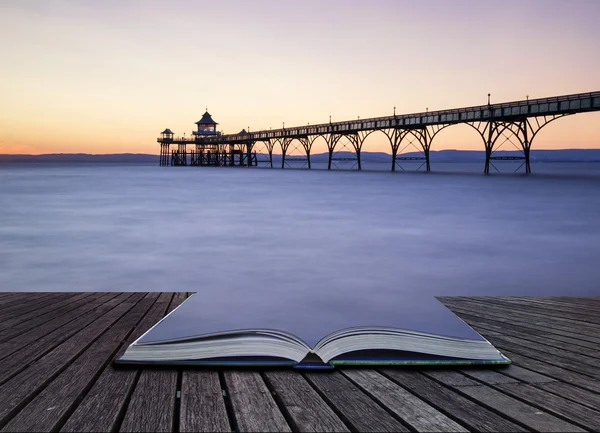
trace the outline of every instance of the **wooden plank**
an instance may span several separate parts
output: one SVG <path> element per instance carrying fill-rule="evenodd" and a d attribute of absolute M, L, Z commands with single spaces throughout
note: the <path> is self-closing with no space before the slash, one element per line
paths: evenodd
<path fill-rule="evenodd" d="M 108 329 L 101 336 L 70 364 L 18 413 L 10 421 L 5 427 L 5 431 L 56 431 L 66 417 L 74 408 L 77 402 L 91 385 L 100 372 L 111 360 L 122 341 L 126 338 L 152 305 L 154 301 L 153 299 L 142 299 Z"/>
<path fill-rule="evenodd" d="M 500 340 L 504 343 L 522 346 L 532 350 L 536 350 L 544 354 L 549 354 L 559 356 L 566 359 L 569 359 L 596 367 L 600 366 L 600 356 L 598 351 L 592 351 L 588 349 L 579 348 L 566 343 L 560 343 L 545 342 L 543 343 L 531 338 L 527 338 L 527 334 L 513 333 L 507 330 L 502 332 L 494 331 L 486 331 L 486 335 L 493 336 L 496 340 Z"/>
<path fill-rule="evenodd" d="M 448 386 L 454 387 L 469 386 L 477 386 L 482 385 L 474 379 L 469 378 L 464 375 L 453 369 L 443 368 L 431 369 L 427 369 L 422 371 L 423 374 L 444 384 Z"/>
<path fill-rule="evenodd" d="M 600 303 L 591 302 L 591 298 L 585 298 L 585 304 L 581 304 L 577 302 L 577 298 L 573 298 L 569 301 L 562 301 L 554 299 L 543 299 L 539 297 L 503 297 L 502 299 L 511 302 L 515 302 L 523 304 L 533 304 L 537 305 L 541 308 L 548 308 L 557 311 L 567 310 L 570 312 L 576 312 L 586 316 L 594 316 L 600 308 Z"/>
<path fill-rule="evenodd" d="M 513 343 L 526 346 L 533 349 L 537 349 L 543 352 L 554 353 L 558 353 L 562 356 L 588 363 L 593 366 L 597 366 L 600 361 L 600 351 L 595 349 L 591 349 L 561 341 L 554 340 L 551 336 L 546 338 L 540 336 L 536 336 L 515 330 L 510 325 L 500 326 L 486 324 L 479 321 L 470 321 L 471 325 L 477 328 L 479 332 L 483 332 L 487 335 L 493 336 L 509 343 Z"/>
<path fill-rule="evenodd" d="M 505 369 L 503 368 L 499 368 L 498 371 L 492 370 L 488 368 L 462 368 L 457 371 L 471 378 L 473 378 L 483 382 L 487 384 L 495 385 L 500 384 L 510 384 L 519 383 L 519 381 L 509 376 L 500 373 Z"/>
<path fill-rule="evenodd" d="M 334 410 L 341 419 L 355 431 L 363 431 L 384 432 L 397 431 L 408 432 L 409 430 L 400 422 L 346 378 L 337 371 L 328 373 L 314 372 L 305 373 L 305 376 L 325 400 Z"/>
<path fill-rule="evenodd" d="M 472 431 L 492 432 L 503 431 L 524 431 L 527 430 L 507 419 L 448 388 L 438 383 L 415 370 L 407 370 L 386 368 L 381 371 L 385 376 L 408 389 L 422 399 Z"/>
<path fill-rule="evenodd" d="M 591 324 L 600 325 L 600 320 L 597 316 L 598 309 L 592 312 L 592 310 L 581 310 L 577 305 L 572 303 L 567 306 L 556 306 L 549 303 L 542 303 L 538 301 L 522 299 L 516 300 L 511 300 L 500 297 L 489 297 L 482 300 L 479 298 L 467 298 L 482 303 L 488 306 L 497 306 L 509 309 L 516 312 L 523 312 L 527 314 L 533 313 L 542 314 L 548 317 L 567 318 L 580 322 L 586 322 Z"/>
<path fill-rule="evenodd" d="M 572 384 L 554 381 L 554 382 L 537 384 L 537 387 L 552 393 L 571 400 L 596 410 L 600 407 L 600 395 L 578 387 Z"/>
<path fill-rule="evenodd" d="M 179 430 L 182 432 L 222 432 L 231 431 L 229 420 L 217 371 L 207 371 L 191 370 L 189 371 L 184 371 L 182 377 L 180 420 Z"/>
<path fill-rule="evenodd" d="M 580 322 L 575 319 L 548 315 L 543 313 L 537 313 L 523 309 L 496 306 L 492 303 L 485 303 L 461 299 L 458 303 L 457 307 L 469 310 L 466 312 L 474 312 L 481 311 L 484 307 L 486 314 L 493 313 L 501 317 L 505 317 L 508 323 L 513 316 L 516 320 L 524 321 L 522 320 L 531 321 L 537 324 L 562 324 L 572 331 L 585 333 L 589 335 L 596 336 L 600 329 L 600 325 Z M 447 303 L 451 306 L 456 305 L 458 301 L 450 301 Z"/>
<path fill-rule="evenodd" d="M 508 342 L 506 338 L 493 335 L 486 333 L 482 333 L 493 345 L 501 351 L 507 350 L 532 357 L 572 371 L 587 375 L 592 378 L 596 378 L 600 377 L 600 370 L 595 366 L 590 364 L 584 360 L 579 361 L 575 356 L 568 353 L 561 353 L 556 350 L 548 350 L 540 345 L 529 344 L 517 344 L 512 342 Z M 535 345 L 535 349 L 529 347 Z"/>
<path fill-rule="evenodd" d="M 291 431 L 289 426 L 270 393 L 262 378 L 258 372 L 246 371 L 226 371 L 224 374 L 228 396 L 230 398 L 234 413 L 236 425 L 239 431 L 262 431 L 264 432 Z"/>
<path fill-rule="evenodd" d="M 30 312 L 43 310 L 54 302 L 58 302 L 66 298 L 69 298 L 76 293 L 71 294 L 57 293 L 50 293 L 38 298 L 26 299 L 28 300 L 22 299 L 14 300 L 18 304 L 8 307 L 3 305 L 0 311 L 0 323 L 19 317 L 23 312 L 30 313 Z"/>
<path fill-rule="evenodd" d="M 542 383 L 557 382 L 557 379 L 553 378 L 525 368 L 512 364 L 499 370 L 498 369 L 499 373 L 506 375 L 515 379 L 520 382 L 531 383 L 537 384 Z"/>
<path fill-rule="evenodd" d="M 286 414 L 294 431 L 330 432 L 349 431 L 342 421 L 298 372 L 294 371 L 273 371 L 265 373 L 266 383 L 275 393 L 276 399 L 280 400 L 282 409 Z"/>
<path fill-rule="evenodd" d="M 586 431 L 573 424 L 558 418 L 529 404 L 520 401 L 488 386 L 468 386 L 455 388 L 459 392 L 474 399 L 489 408 L 505 415 L 529 428 L 539 431 L 550 432 L 577 432 Z M 516 386 L 514 385 L 498 385 L 501 386 Z"/>
<path fill-rule="evenodd" d="M 119 431 L 126 432 L 171 432 L 173 428 L 173 420 L 177 389 L 177 375 L 168 370 L 167 371 L 144 368 L 137 383 L 124 419 Z"/>
<path fill-rule="evenodd" d="M 589 390 L 600 393 L 600 382 L 593 380 L 588 376 L 564 369 L 555 365 L 540 361 L 540 360 L 508 351 L 504 351 L 517 365 L 547 376 L 570 383 Z"/>
<path fill-rule="evenodd" d="M 504 323 L 534 330 L 540 330 L 546 333 L 550 333 L 559 335 L 563 335 L 585 341 L 600 344 L 600 338 L 590 335 L 582 334 L 568 326 L 563 326 L 555 322 L 540 320 L 535 320 L 523 321 L 526 319 L 522 316 L 512 316 L 493 314 L 486 310 L 482 311 L 482 309 L 476 311 L 462 308 L 461 306 L 449 303 L 448 306 L 452 311 L 464 320 L 471 324 L 469 320 L 473 317 L 488 321 L 493 320 L 497 322 Z"/>
<path fill-rule="evenodd" d="M 99 304 L 95 300 L 115 298 L 116 294 L 103 297 L 96 294 L 93 295 L 73 304 L 68 307 L 62 307 L 69 310 L 61 314 L 57 314 L 53 319 L 49 319 L 44 315 L 40 316 L 40 320 L 29 320 L 26 325 L 34 324 L 30 327 L 15 326 L 3 335 L 7 336 L 0 345 L 0 359 L 4 358 L 13 352 L 25 345 L 38 340 L 51 332 L 90 311 Z"/>
<path fill-rule="evenodd" d="M 23 292 L 10 299 L 0 305 L 0 312 L 4 317 L 4 314 L 8 312 L 13 311 L 16 306 L 17 309 L 23 306 L 31 306 L 35 305 L 40 302 L 43 302 L 44 298 L 48 298 L 56 296 L 56 293 L 48 292 Z"/>
<path fill-rule="evenodd" d="M 128 367 L 122 368 L 116 368 L 110 363 L 100 375 L 98 379 L 69 418 L 61 430 L 70 432 L 85 431 L 101 432 L 118 430 L 126 409 L 134 387 L 140 375 L 141 369 Z M 165 312 L 165 304 L 154 302 L 151 308 L 138 324 L 129 337 L 125 340 L 116 353 L 115 358 L 122 355 L 129 345 L 138 338 L 163 317 Z M 160 293 L 146 293 L 144 300 L 148 299 L 155 301 L 159 298 Z"/>
<path fill-rule="evenodd" d="M 593 431 L 600 431 L 600 412 L 585 406 L 561 397 L 557 395 L 540 389 L 529 384 L 505 384 L 503 385 L 497 385 L 497 389 L 507 394 L 520 399 L 543 410 L 565 418 L 585 429 L 589 429 Z"/>
<path fill-rule="evenodd" d="M 21 314 L 20 316 L 5 321 L 0 324 L 0 341 L 5 341 L 16 335 L 20 335 L 25 332 L 71 311 L 84 303 L 101 296 L 97 293 L 82 293 L 82 294 L 54 303 L 42 312 L 38 311 L 33 311 Z"/>
<path fill-rule="evenodd" d="M 347 377 L 407 424 L 417 431 L 430 432 L 444 431 L 467 432 L 468 430 L 413 394 L 373 370 L 353 369 L 344 371 L 343 374 Z"/>
<path fill-rule="evenodd" d="M 119 431 L 129 432 L 140 431 L 155 431 L 168 432 L 173 429 L 177 388 L 178 374 L 176 368 L 160 369 L 143 368 L 133 392 Z M 174 293 L 161 293 L 157 301 L 162 316 L 166 314 Z"/>
<path fill-rule="evenodd" d="M 104 296 L 95 301 L 90 306 L 92 311 L 86 312 L 79 317 L 63 326 L 60 327 L 48 334 L 40 336 L 24 346 L 17 341 L 11 341 L 3 344 L 3 348 L 6 352 L 10 352 L 10 356 L 2 360 L 2 369 L 0 369 L 0 384 L 5 382 L 26 368 L 31 364 L 49 352 L 97 319 L 105 314 L 125 299 L 116 293 Z M 40 334 L 43 334 L 44 330 L 39 330 Z"/>
<path fill-rule="evenodd" d="M 466 318 L 471 326 L 475 326 L 479 329 L 484 329 L 498 332 L 505 335 L 518 337 L 549 345 L 568 348 L 571 352 L 584 353 L 593 356 L 600 356 L 600 350 L 597 349 L 600 342 L 596 343 L 582 340 L 568 336 L 557 334 L 554 330 L 544 329 L 533 329 L 518 324 L 495 321 L 496 320 L 483 320 L 477 317 L 469 315 L 461 314 L 461 317 Z M 577 334 L 570 334 L 576 337 Z"/>
<path fill-rule="evenodd" d="M 175 292 L 173 296 L 173 298 L 170 305 L 169 304 L 168 313 L 169 313 L 183 303 L 183 302 L 188 297 L 185 292 Z"/>
<path fill-rule="evenodd" d="M 0 407 L 0 425 L 4 425 L 11 418 L 36 394 L 65 368 L 75 358 L 101 335 L 107 329 L 134 306 L 139 298 L 138 294 L 127 293 L 115 298 L 119 303 L 103 315 L 52 350 L 5 383 L 0 388 L 0 399 L 3 403 Z"/>
<path fill-rule="evenodd" d="M 541 299 L 554 302 L 558 302 L 571 305 L 574 304 L 584 308 L 593 308 L 600 307 L 600 297 L 594 296 L 579 297 L 567 296 L 551 296 L 553 297 L 536 296 L 535 299 Z"/>
<path fill-rule="evenodd" d="M 18 316 L 4 321 L 0 324 L 0 341 L 4 341 L 13 336 L 35 327 L 79 306 L 86 299 L 92 299 L 100 294 L 87 292 L 89 293 L 80 293 L 57 302 L 54 302 L 42 311 L 30 311 L 24 312 Z"/>

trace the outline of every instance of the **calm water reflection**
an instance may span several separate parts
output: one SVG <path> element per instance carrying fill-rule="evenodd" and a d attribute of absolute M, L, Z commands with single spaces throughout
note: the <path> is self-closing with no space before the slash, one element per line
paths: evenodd
<path fill-rule="evenodd" d="M 326 302 L 344 303 L 344 296 L 354 293 L 385 301 L 393 293 L 441 295 L 483 295 L 600 294 L 600 177 L 538 176 L 524 177 L 453 174 L 414 174 L 378 172 L 342 172 L 229 169 L 163 168 L 152 166 L 103 166 L 5 165 L 0 167 L 0 291 L 201 291 L 211 298 L 244 298 L 248 305 L 270 301 L 281 292 L 291 302 L 322 293 L 341 293 Z"/>

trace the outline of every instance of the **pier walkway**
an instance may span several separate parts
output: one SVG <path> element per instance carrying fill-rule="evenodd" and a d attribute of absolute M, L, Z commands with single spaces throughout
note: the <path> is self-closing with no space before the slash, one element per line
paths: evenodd
<path fill-rule="evenodd" d="M 190 295 L 186 293 L 0 293 L 0 430 L 5 431 L 408 431 L 600 431 L 600 297 L 581 298 L 563 297 L 455 297 L 439 299 L 513 360 L 513 365 L 501 368 L 375 368 L 337 369 L 330 373 L 286 370 L 208 370 L 187 368 L 114 368 L 112 362 L 129 344 Z"/>
<path fill-rule="evenodd" d="M 243 130 L 236 134 L 223 134 L 215 129 L 217 124 L 207 111 L 197 124 L 199 128 L 189 137 L 178 137 L 167 127 L 156 141 L 160 144 L 160 165 L 198 165 L 232 166 L 237 165 L 273 167 L 273 153 L 276 148 L 280 150 L 282 169 L 286 167 L 286 158 L 292 157 L 291 151 L 299 153 L 292 158 L 302 159 L 306 168 L 311 169 L 311 154 L 315 140 L 322 140 L 321 145 L 325 144 L 329 156 L 327 167 L 330 171 L 337 161 L 350 159 L 342 155 L 351 154 L 355 169 L 362 170 L 361 154 L 366 138 L 374 133 L 383 134 L 382 140 L 389 143 L 391 152 L 390 167 L 394 171 L 408 161 L 419 162 L 426 172 L 430 171 L 430 151 L 433 140 L 440 131 L 453 125 L 464 124 L 474 129 L 480 137 L 486 152 L 484 173 L 490 174 L 490 167 L 497 169 L 493 161 L 520 161 L 525 173 L 531 173 L 530 152 L 534 139 L 543 127 L 557 119 L 580 113 L 600 111 L 600 91 L 533 99 L 491 104 L 488 93 L 488 104 L 484 105 L 397 115 L 394 108 L 393 115 L 378 117 L 332 122 L 314 125 L 304 125 L 257 131 Z M 506 157 L 495 153 L 500 150 L 518 151 L 516 155 Z M 416 150 L 420 156 L 405 155 Z"/>

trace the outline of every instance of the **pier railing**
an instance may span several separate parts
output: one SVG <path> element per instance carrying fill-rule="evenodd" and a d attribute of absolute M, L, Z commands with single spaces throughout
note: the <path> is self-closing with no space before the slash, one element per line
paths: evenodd
<path fill-rule="evenodd" d="M 329 155 L 328 170 L 332 167 L 335 152 L 342 137 L 350 142 L 348 149 L 356 154 L 357 166 L 361 170 L 361 149 L 365 139 L 372 131 L 382 130 L 389 140 L 392 152 L 391 170 L 395 171 L 398 161 L 402 161 L 400 143 L 406 139 L 409 143 L 416 143 L 422 150 L 425 170 L 430 171 L 429 152 L 432 140 L 438 132 L 448 126 L 456 124 L 466 124 L 477 130 L 483 140 L 486 152 L 486 163 L 484 172 L 488 173 L 494 159 L 507 159 L 492 155 L 508 140 L 523 153 L 522 157 L 526 172 L 530 172 L 530 152 L 532 141 L 542 127 L 561 117 L 583 112 L 600 111 L 600 91 L 524 100 L 459 108 L 378 117 L 257 131 L 241 134 L 226 134 L 214 136 L 200 136 L 169 138 L 160 137 L 156 140 L 161 144 L 161 165 L 169 165 L 169 145 L 177 144 L 182 146 L 178 151 L 185 162 L 185 145 L 193 143 L 208 147 L 218 146 L 222 150 L 222 145 L 244 145 L 249 156 L 256 142 L 262 142 L 266 147 L 272 167 L 272 154 L 276 143 L 281 148 L 283 169 L 287 150 L 293 140 L 299 140 L 306 153 L 309 168 L 312 143 L 319 136 L 325 137 Z"/>

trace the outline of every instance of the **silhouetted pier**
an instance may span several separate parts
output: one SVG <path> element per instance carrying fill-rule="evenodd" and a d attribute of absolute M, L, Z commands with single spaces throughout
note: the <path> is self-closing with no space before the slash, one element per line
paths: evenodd
<path fill-rule="evenodd" d="M 332 371 L 197 369 L 190 367 L 149 368 L 115 368 L 112 362 L 133 341 L 190 295 L 186 293 L 0 293 L 0 428 L 4 431 L 118 432 L 147 431 L 177 432 L 212 431 L 600 431 L 600 336 L 600 297 L 443 297 L 440 300 L 514 361 L 512 365 L 498 368 L 337 368 Z"/>
<path fill-rule="evenodd" d="M 431 171 L 429 154 L 434 138 L 443 129 L 456 124 L 467 124 L 480 134 L 486 154 L 484 173 L 488 174 L 495 160 L 522 161 L 521 165 L 526 173 L 531 173 L 530 150 L 535 137 L 544 126 L 558 118 L 583 112 L 600 111 L 600 91 L 546 98 L 491 104 L 488 96 L 488 104 L 479 106 L 400 115 L 387 116 L 338 122 L 301 126 L 251 132 L 243 130 L 236 134 L 223 134 L 216 130 L 216 123 L 207 111 L 197 123 L 198 129 L 189 137 L 175 137 L 171 129 L 165 129 L 157 140 L 160 144 L 160 166 L 186 166 L 265 166 L 273 168 L 273 153 L 276 149 L 281 151 L 281 168 L 286 168 L 290 147 L 301 150 L 302 156 L 293 155 L 294 161 L 302 161 L 307 169 L 311 168 L 311 150 L 316 139 L 323 138 L 329 154 L 327 169 L 331 170 L 336 161 L 354 161 L 357 170 L 362 170 L 361 151 L 365 139 L 374 132 L 381 132 L 387 139 L 391 149 L 390 166 L 393 172 L 405 161 L 421 161 L 425 171 Z M 499 156 L 494 153 L 503 145 L 508 143 L 520 152 L 520 156 Z M 344 147 L 355 155 L 351 158 L 335 157 L 340 149 L 342 138 L 345 142 Z M 421 156 L 403 156 L 402 153 L 410 146 L 417 147 Z M 264 155 L 256 151 L 259 144 L 265 151 Z"/>

